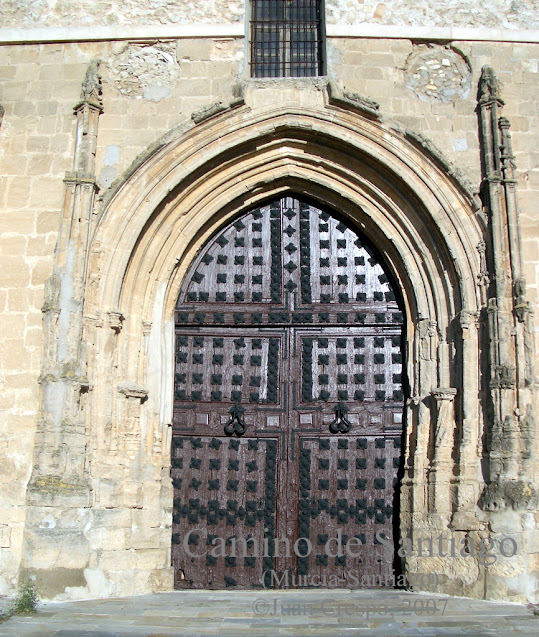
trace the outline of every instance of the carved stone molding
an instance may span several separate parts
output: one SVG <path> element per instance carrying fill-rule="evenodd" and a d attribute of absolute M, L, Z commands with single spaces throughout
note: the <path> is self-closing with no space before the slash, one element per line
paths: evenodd
<path fill-rule="evenodd" d="M 91 186 L 97 189 L 97 186 L 95 176 L 91 173 L 84 172 L 78 171 L 69 171 L 65 173 L 64 182 L 67 186 Z"/>
<path fill-rule="evenodd" d="M 437 402 L 448 401 L 453 401 L 457 393 L 457 389 L 453 388 L 437 388 L 431 392 L 432 396 L 434 397 Z"/>
<path fill-rule="evenodd" d="M 118 388 L 119 393 L 123 394 L 128 398 L 136 398 L 143 402 L 147 399 L 148 395 L 148 390 L 137 384 L 133 383 L 134 384 L 127 384 L 119 385 Z"/>
<path fill-rule="evenodd" d="M 462 309 L 458 316 L 460 327 L 463 333 L 469 329 L 474 323 L 476 326 L 479 316 L 479 312 L 472 312 L 468 310 Z"/>
<path fill-rule="evenodd" d="M 148 336 L 150 334 L 152 327 L 152 323 L 151 321 L 143 320 L 142 323 L 142 331 L 144 335 L 144 336 Z"/>
<path fill-rule="evenodd" d="M 516 385 L 516 376 L 515 378 L 516 371 L 515 367 L 509 366 L 511 365 L 502 364 L 497 366 L 495 370 L 495 376 L 491 383 L 491 388 L 509 389 L 513 389 Z"/>
<path fill-rule="evenodd" d="M 327 86 L 328 103 L 332 105 L 338 106 L 344 109 L 356 111 L 367 117 L 377 119 L 381 119 L 381 115 L 379 111 L 379 104 L 369 98 L 347 91 L 340 91 L 334 82 L 330 81 Z"/>
<path fill-rule="evenodd" d="M 516 163 L 512 148 L 511 136 L 509 132 L 510 126 L 510 121 L 505 117 L 500 117 L 498 123 L 501 133 L 500 155 L 504 180 L 505 183 L 517 183 L 515 177 Z"/>
<path fill-rule="evenodd" d="M 233 110 L 245 104 L 245 101 L 243 93 L 243 87 L 237 84 L 234 88 L 234 95 L 233 99 L 227 102 L 221 101 L 216 102 L 202 108 L 192 113 L 191 118 L 195 124 L 199 124 L 210 118 L 222 113 Z"/>

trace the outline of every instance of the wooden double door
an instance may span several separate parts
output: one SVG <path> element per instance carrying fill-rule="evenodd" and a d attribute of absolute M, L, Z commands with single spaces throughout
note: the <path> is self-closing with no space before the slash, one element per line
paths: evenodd
<path fill-rule="evenodd" d="M 342 220 L 308 203 L 288 196 L 250 212 L 224 229 L 198 257 L 181 292 L 176 313 L 175 398 L 171 472 L 174 489 L 172 551 L 176 588 L 341 587 L 391 586 L 394 574 L 394 549 L 379 537 L 394 538 L 401 446 L 403 400 L 402 357 L 402 316 L 388 272 L 372 247 Z"/>

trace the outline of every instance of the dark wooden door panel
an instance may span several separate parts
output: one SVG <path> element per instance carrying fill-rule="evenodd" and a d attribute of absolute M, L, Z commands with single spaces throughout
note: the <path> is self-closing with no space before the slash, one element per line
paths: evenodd
<path fill-rule="evenodd" d="M 283 424 L 284 397 L 283 392 L 283 366 L 287 364 L 283 330 L 222 330 L 210 328 L 206 330 L 176 330 L 176 343 L 174 426 L 176 430 L 208 435 L 223 435 L 225 424 L 231 420 L 231 408 L 235 405 L 240 405 L 241 419 L 245 421 L 248 435 L 268 429 L 279 429 Z"/>
<path fill-rule="evenodd" d="M 403 405 L 401 339 L 400 329 L 390 328 L 362 328 L 353 326 L 345 328 L 319 328 L 315 330 L 303 328 L 292 328 L 291 333 L 291 378 L 294 379 L 293 407 L 300 414 L 304 413 L 309 417 L 299 418 L 299 426 L 318 428 L 322 431 L 329 431 L 332 423 L 339 420 L 337 410 L 356 434 L 401 430 Z"/>
<path fill-rule="evenodd" d="M 400 437 L 378 436 L 300 436 L 299 481 L 300 487 L 298 537 L 309 539 L 313 550 L 309 555 L 298 559 L 297 581 L 304 586 L 312 586 L 321 581 L 327 582 L 327 587 L 353 588 L 385 585 L 391 586 L 394 553 L 376 539 L 376 533 L 380 531 L 386 538 L 394 535 L 393 514 L 395 506 L 395 489 L 400 458 Z"/>
<path fill-rule="evenodd" d="M 228 438 L 188 436 L 174 436 L 173 443 L 172 474 L 175 493 L 173 504 L 172 562 L 175 569 L 175 588 L 203 588 L 218 589 L 234 587 L 243 588 L 262 587 L 264 570 L 274 570 L 273 539 L 278 533 L 276 524 L 277 474 L 279 440 L 275 438 Z"/>
<path fill-rule="evenodd" d="M 396 501 L 403 405 L 402 316 L 390 275 L 376 251 L 346 222 L 294 197 L 285 197 L 250 212 L 224 228 L 196 259 L 179 296 L 176 314 L 176 347 L 172 466 L 174 497 L 172 553 L 176 588 L 251 588 L 265 585 L 351 587 L 389 585 L 393 571 L 393 551 L 375 541 L 377 531 L 395 536 L 393 513 Z M 325 542 L 340 535 L 343 547 L 351 539 L 351 554 L 327 555 Z M 210 553 L 214 537 L 226 543 L 222 554 Z M 193 554 L 183 546 L 183 538 L 188 534 Z M 297 552 L 304 553 L 310 541 L 311 554 L 298 557 Z M 240 554 L 230 554 L 235 542 Z M 243 556 L 244 540 L 250 550 Z"/>

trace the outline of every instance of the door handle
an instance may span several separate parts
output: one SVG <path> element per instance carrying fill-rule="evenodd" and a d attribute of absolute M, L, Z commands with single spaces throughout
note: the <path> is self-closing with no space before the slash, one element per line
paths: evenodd
<path fill-rule="evenodd" d="M 348 433 L 352 427 L 352 423 L 348 419 L 346 415 L 348 413 L 348 409 L 343 403 L 339 403 L 334 407 L 335 415 L 335 419 L 330 423 L 329 428 L 332 433 Z"/>
<path fill-rule="evenodd" d="M 245 411 L 245 410 L 239 403 L 235 403 L 229 411 L 231 418 L 227 422 L 224 427 L 225 434 L 229 435 L 233 435 L 234 433 L 239 436 L 243 435 L 246 430 L 246 424 L 242 417 Z"/>

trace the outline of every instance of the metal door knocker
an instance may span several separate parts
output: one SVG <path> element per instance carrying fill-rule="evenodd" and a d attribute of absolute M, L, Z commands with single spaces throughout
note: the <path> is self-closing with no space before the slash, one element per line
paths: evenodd
<path fill-rule="evenodd" d="M 229 411 L 231 417 L 224 426 L 224 430 L 226 435 L 233 435 L 234 433 L 239 436 L 243 435 L 246 430 L 246 424 L 242 417 L 245 411 L 245 410 L 239 403 L 235 403 Z"/>
<path fill-rule="evenodd" d="M 345 415 L 348 413 L 348 408 L 342 403 L 338 403 L 334 409 L 336 417 L 329 426 L 330 431 L 333 433 L 348 433 L 352 426 L 352 424 Z"/>

